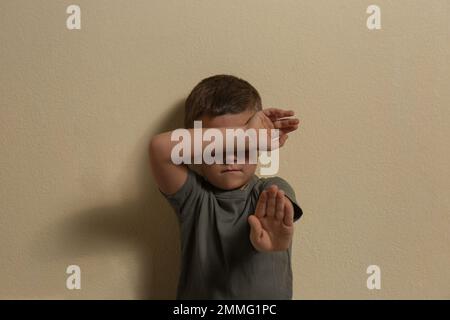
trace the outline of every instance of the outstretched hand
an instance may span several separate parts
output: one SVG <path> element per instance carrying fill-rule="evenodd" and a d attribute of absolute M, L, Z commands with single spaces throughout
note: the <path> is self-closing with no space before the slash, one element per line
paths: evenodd
<path fill-rule="evenodd" d="M 267 251 L 282 251 L 288 249 L 293 237 L 294 227 L 293 219 L 294 215 L 294 210 L 291 201 L 285 196 L 284 191 L 280 190 L 276 185 L 273 185 L 261 193 L 257 204 L 255 213 L 247 218 L 251 228 L 250 235 L 250 240 L 255 249 L 262 252 Z"/>

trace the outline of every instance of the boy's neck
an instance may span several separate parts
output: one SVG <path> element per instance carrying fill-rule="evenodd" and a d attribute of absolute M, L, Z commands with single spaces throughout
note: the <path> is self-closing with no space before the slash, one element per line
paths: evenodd
<path fill-rule="evenodd" d="M 247 187 L 249 183 L 250 182 L 245 183 L 240 189 L 241 190 L 245 190 Z"/>

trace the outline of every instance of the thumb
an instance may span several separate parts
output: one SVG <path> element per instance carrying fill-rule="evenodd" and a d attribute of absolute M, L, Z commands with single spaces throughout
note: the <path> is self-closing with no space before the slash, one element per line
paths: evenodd
<path fill-rule="evenodd" d="M 248 217 L 248 221 L 250 225 L 251 228 L 250 232 L 250 236 L 253 240 L 257 240 L 257 241 L 262 237 L 262 233 L 263 229 L 260 220 L 253 214 Z"/>

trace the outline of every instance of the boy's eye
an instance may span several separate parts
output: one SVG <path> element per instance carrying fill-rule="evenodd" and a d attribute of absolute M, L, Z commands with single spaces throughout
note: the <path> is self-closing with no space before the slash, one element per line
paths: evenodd
<path fill-rule="evenodd" d="M 211 157 L 215 158 L 217 161 L 221 161 L 224 165 L 226 162 L 226 152 L 222 152 L 222 159 L 216 159 L 216 152 L 217 151 L 213 150 L 211 152 Z M 250 155 L 250 151 L 249 150 L 245 150 L 244 156 L 246 161 L 246 164 L 249 159 Z M 237 161 L 238 154 L 236 150 L 235 149 L 234 156 L 235 161 Z"/>

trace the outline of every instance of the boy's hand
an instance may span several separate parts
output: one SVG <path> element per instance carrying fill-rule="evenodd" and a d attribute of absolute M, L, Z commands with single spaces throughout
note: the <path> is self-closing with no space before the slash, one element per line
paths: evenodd
<path fill-rule="evenodd" d="M 250 240 L 255 249 L 262 252 L 267 251 L 282 251 L 288 249 L 293 236 L 294 226 L 293 222 L 294 212 L 293 206 L 290 200 L 284 195 L 284 191 L 278 189 L 277 185 L 273 185 L 261 193 L 257 204 L 255 213 L 247 218 L 251 228 L 250 235 Z"/>
<path fill-rule="evenodd" d="M 268 108 L 257 112 L 249 120 L 246 125 L 246 129 L 252 128 L 255 129 L 266 129 L 268 134 L 267 139 L 267 144 L 268 150 L 272 150 L 271 145 L 272 129 L 279 129 L 279 147 L 282 147 L 286 141 L 288 137 L 288 133 L 297 130 L 299 122 L 299 118 L 286 118 L 294 116 L 294 111 L 289 110 L 285 110 L 274 108 Z"/>

